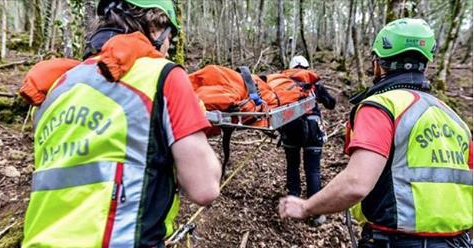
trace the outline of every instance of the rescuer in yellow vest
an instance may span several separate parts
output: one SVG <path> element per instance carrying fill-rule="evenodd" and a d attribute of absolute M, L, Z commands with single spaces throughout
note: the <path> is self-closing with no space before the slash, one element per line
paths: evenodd
<path fill-rule="evenodd" d="M 32 191 L 25 219 L 23 247 L 164 247 L 164 238 L 173 233 L 173 219 L 177 215 L 179 206 L 178 189 L 184 191 L 193 202 L 203 205 L 211 203 L 219 194 L 219 183 L 221 176 L 221 165 L 202 131 L 210 125 L 203 115 L 186 73 L 183 69 L 165 58 L 172 38 L 179 30 L 172 0 L 100 0 L 98 8 L 99 19 L 87 43 L 86 60 L 65 73 L 53 84 L 34 117 L 35 169 L 32 180 Z M 111 53 L 120 57 L 126 49 L 133 52 L 133 48 L 122 46 L 134 41 L 141 46 L 135 50 L 148 51 L 145 56 L 135 56 L 133 61 L 122 61 L 106 56 Z M 116 61 L 116 68 L 107 68 L 107 59 Z M 120 78 L 114 78 L 112 71 L 120 72 Z"/>
<path fill-rule="evenodd" d="M 351 113 L 348 129 L 345 152 L 350 155 L 350 160 L 346 168 L 340 173 L 319 192 L 307 200 L 290 196 L 280 199 L 279 212 L 282 218 L 288 217 L 304 219 L 311 216 L 338 212 L 353 206 L 353 215 L 364 226 L 358 247 L 472 247 L 467 231 L 472 230 L 473 211 L 472 137 L 469 128 L 454 111 L 441 101 L 428 93 L 429 84 L 424 75 L 427 63 L 432 61 L 436 46 L 433 32 L 426 22 L 420 19 L 403 18 L 389 23 L 377 34 L 373 47 L 374 86 L 351 100 L 356 105 Z"/>

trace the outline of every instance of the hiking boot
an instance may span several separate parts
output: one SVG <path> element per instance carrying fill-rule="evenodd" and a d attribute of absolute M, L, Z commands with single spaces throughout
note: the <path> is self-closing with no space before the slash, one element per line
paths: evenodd
<path fill-rule="evenodd" d="M 313 227 L 317 227 L 321 225 L 326 222 L 326 218 L 325 215 L 321 215 L 319 216 L 315 216 L 308 219 L 308 224 Z"/>

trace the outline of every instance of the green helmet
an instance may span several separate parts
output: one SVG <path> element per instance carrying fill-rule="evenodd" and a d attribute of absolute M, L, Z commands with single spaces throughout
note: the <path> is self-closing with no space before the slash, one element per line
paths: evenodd
<path fill-rule="evenodd" d="M 160 8 L 167 16 L 170 20 L 174 28 L 178 31 L 181 30 L 177 20 L 176 13 L 174 7 L 173 0 L 122 0 L 130 4 L 137 6 L 141 8 Z M 97 12 L 99 16 L 104 15 L 106 9 L 110 3 L 119 1 L 115 0 L 100 0 L 98 5 Z"/>
<path fill-rule="evenodd" d="M 400 54 L 407 51 L 416 51 L 420 53 L 431 62 L 433 59 L 433 54 L 436 48 L 436 43 L 434 33 L 426 22 L 421 19 L 403 18 L 391 22 L 384 27 L 382 29 L 378 34 L 374 42 L 372 50 L 378 57 L 383 58 L 389 57 Z"/>

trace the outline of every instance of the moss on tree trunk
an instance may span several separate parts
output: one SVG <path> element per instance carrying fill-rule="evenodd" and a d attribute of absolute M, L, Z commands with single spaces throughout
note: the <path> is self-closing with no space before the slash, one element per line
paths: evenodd
<path fill-rule="evenodd" d="M 177 64 L 184 65 L 186 55 L 185 52 L 185 47 L 186 35 L 183 29 L 182 28 L 178 35 L 178 40 L 176 46 L 176 50 L 174 55 L 172 55 L 173 60 L 174 60 Z M 176 7 L 178 23 L 182 27 L 183 22 L 182 5 L 182 1 L 180 0 L 174 0 L 174 2 Z"/>

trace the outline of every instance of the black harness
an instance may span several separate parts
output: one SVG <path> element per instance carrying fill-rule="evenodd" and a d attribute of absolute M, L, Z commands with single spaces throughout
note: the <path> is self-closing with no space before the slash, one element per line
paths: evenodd
<path fill-rule="evenodd" d="M 355 126 L 354 125 L 355 115 L 360 104 L 363 100 L 373 95 L 380 94 L 391 90 L 400 89 L 409 89 L 423 91 L 430 91 L 430 82 L 426 78 L 422 72 L 414 71 L 408 72 L 401 72 L 387 75 L 387 76 L 379 78 L 378 80 L 374 81 L 374 86 L 371 87 L 362 92 L 356 94 L 351 97 L 349 101 L 355 105 L 351 110 L 349 119 L 351 127 Z"/>

